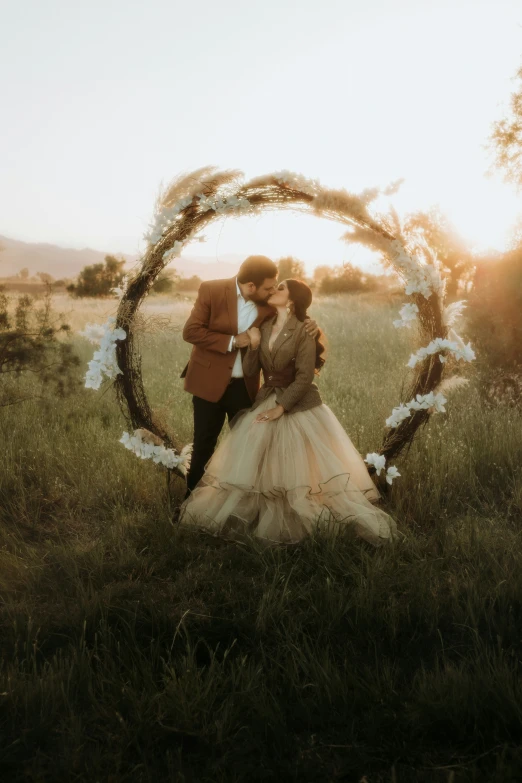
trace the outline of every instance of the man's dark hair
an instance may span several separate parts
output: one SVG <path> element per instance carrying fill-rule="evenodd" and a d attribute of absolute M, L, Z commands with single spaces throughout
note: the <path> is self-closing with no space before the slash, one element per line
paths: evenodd
<path fill-rule="evenodd" d="M 270 279 L 277 278 L 278 274 L 278 269 L 275 263 L 265 256 L 259 255 L 250 256 L 242 263 L 237 276 L 238 282 L 245 284 L 251 281 L 257 287 L 261 286 L 265 279 Z"/>

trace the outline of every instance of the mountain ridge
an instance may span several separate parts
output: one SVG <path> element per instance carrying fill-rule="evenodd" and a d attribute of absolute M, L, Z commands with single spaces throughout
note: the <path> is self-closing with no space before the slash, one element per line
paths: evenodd
<path fill-rule="evenodd" d="M 106 255 L 114 255 L 125 258 L 127 269 L 131 268 L 140 258 L 138 254 L 110 253 L 90 248 L 76 249 L 43 242 L 26 242 L 0 234 L 0 279 L 15 276 L 24 268 L 28 268 L 31 277 L 40 272 L 46 272 L 56 279 L 67 278 L 76 278 L 80 271 L 87 265 L 103 262 Z M 186 277 L 197 275 L 203 280 L 224 278 L 234 276 L 244 257 L 238 254 L 224 254 L 218 262 L 211 256 L 186 256 L 175 259 L 167 266 Z"/>

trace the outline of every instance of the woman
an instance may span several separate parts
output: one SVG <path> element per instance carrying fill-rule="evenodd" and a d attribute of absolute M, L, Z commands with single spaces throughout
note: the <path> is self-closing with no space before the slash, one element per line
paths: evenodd
<path fill-rule="evenodd" d="M 310 288 L 301 281 L 290 279 L 281 283 L 269 302 L 277 311 L 277 315 L 263 324 L 260 330 L 252 327 L 248 332 L 251 342 L 243 360 L 244 375 L 253 375 L 262 368 L 264 381 L 252 408 L 239 414 L 232 423 L 232 428 L 208 462 L 204 476 L 180 509 L 180 524 L 202 527 L 215 533 L 235 537 L 246 533 L 273 543 L 296 543 L 309 534 L 315 525 L 323 525 L 338 532 L 349 525 L 362 537 L 377 546 L 393 537 L 397 531 L 395 520 L 373 505 L 381 496 L 369 475 L 365 463 L 329 407 L 323 404 L 314 378 L 324 363 L 321 335 L 314 339 L 305 332 L 304 321 L 313 298 Z"/>

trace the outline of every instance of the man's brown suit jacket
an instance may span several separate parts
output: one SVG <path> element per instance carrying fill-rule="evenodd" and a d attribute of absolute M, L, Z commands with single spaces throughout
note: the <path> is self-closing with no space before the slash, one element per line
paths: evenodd
<path fill-rule="evenodd" d="M 230 337 L 238 334 L 237 293 L 236 277 L 225 280 L 205 281 L 200 286 L 195 304 L 183 330 L 183 339 L 193 345 L 191 356 L 181 376 L 184 380 L 184 389 L 191 394 L 211 402 L 217 402 L 223 395 L 231 379 L 237 351 L 228 352 Z M 268 305 L 256 303 L 258 316 L 253 325 L 259 327 L 268 318 L 273 316 L 276 311 Z M 245 385 L 253 402 L 260 386 L 259 371 L 251 377 L 245 377 Z M 243 356 L 247 349 L 242 349 Z"/>

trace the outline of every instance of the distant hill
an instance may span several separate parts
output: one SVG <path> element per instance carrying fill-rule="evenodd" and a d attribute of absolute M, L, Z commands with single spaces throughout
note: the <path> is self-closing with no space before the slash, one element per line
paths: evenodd
<path fill-rule="evenodd" d="M 44 243 L 29 243 L 0 235 L 0 270 L 0 279 L 15 275 L 23 268 L 28 268 L 30 276 L 34 276 L 38 272 L 45 272 L 52 275 L 55 279 L 66 278 L 76 278 L 80 271 L 87 265 L 103 262 L 107 252 L 86 248 L 81 250 Z M 235 274 L 244 257 L 239 255 L 229 254 L 216 261 L 212 256 L 186 256 L 176 259 L 169 264 L 169 268 L 174 268 L 185 277 L 196 275 L 204 280 L 231 277 Z M 121 253 L 116 253 L 119 257 L 124 257 L 129 267 L 136 263 L 138 256 Z"/>

